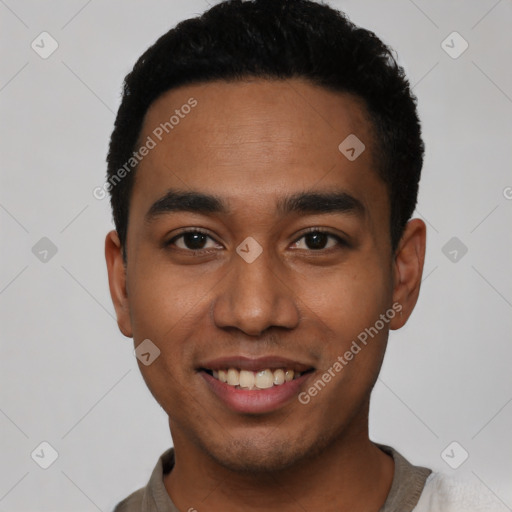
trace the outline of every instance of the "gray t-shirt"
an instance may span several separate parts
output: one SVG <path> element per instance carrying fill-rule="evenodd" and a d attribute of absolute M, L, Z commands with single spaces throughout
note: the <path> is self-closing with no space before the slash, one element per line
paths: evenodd
<path fill-rule="evenodd" d="M 411 512 L 416 505 L 424 488 L 427 477 L 431 474 L 431 470 L 420 466 L 415 466 L 410 463 L 395 450 L 391 447 L 385 445 L 377 444 L 379 448 L 393 457 L 395 465 L 394 474 L 391 488 L 385 503 L 378 512 Z M 161 455 L 153 471 L 147 486 L 137 490 L 117 505 L 113 512 L 180 512 L 169 497 L 163 482 L 163 476 L 171 471 L 174 465 L 174 450 L 171 448 Z"/>

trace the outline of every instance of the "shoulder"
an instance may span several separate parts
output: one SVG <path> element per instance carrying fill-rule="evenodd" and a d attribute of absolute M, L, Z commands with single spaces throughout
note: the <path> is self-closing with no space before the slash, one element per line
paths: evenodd
<path fill-rule="evenodd" d="M 434 472 L 426 480 L 424 489 L 416 506 L 413 512 L 429 512 L 434 510 L 437 512 L 505 512 L 507 509 L 499 499 L 486 487 L 479 481 L 448 476 L 442 473 Z"/>
<path fill-rule="evenodd" d="M 119 503 L 112 512 L 134 512 L 164 510 L 175 510 L 174 506 L 165 488 L 163 480 L 163 475 L 171 471 L 174 465 L 174 449 L 170 448 L 161 455 L 158 460 L 147 485 L 139 489 L 131 494 Z"/>
<path fill-rule="evenodd" d="M 141 510 L 145 488 L 141 488 L 134 492 L 117 504 L 113 512 L 138 512 Z"/>

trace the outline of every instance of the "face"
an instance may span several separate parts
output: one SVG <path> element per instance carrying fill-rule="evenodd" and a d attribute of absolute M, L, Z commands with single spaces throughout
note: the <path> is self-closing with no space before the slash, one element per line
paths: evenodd
<path fill-rule="evenodd" d="M 390 210 L 386 186 L 377 175 L 371 130 L 362 104 L 350 95 L 331 92 L 299 80 L 277 81 L 258 80 L 234 83 L 215 82 L 189 86 L 169 91 L 152 104 L 145 118 L 140 144 L 152 139 L 155 144 L 139 164 L 131 197 L 126 252 L 127 262 L 124 268 L 116 232 L 108 234 L 106 248 L 110 285 L 121 331 L 134 339 L 136 346 L 148 338 L 161 352 L 150 365 L 138 364 L 150 391 L 168 415 L 174 443 L 195 446 L 227 469 L 261 471 L 286 468 L 337 442 L 367 434 L 368 400 L 383 359 L 389 329 L 401 327 L 415 305 L 423 261 L 424 233 L 421 222 L 410 224 L 396 255 L 390 250 Z M 350 149 L 343 154 L 337 146 L 352 133 L 366 146 L 355 160 Z"/>

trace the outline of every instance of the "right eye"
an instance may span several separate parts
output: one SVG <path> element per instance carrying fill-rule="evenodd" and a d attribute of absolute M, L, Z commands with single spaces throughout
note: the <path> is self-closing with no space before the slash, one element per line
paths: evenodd
<path fill-rule="evenodd" d="M 184 231 L 167 242 L 165 247 L 174 246 L 185 251 L 195 252 L 215 248 L 216 241 L 205 232 L 196 228 L 196 229 Z M 206 245 L 209 238 L 215 244 L 209 247 Z"/>

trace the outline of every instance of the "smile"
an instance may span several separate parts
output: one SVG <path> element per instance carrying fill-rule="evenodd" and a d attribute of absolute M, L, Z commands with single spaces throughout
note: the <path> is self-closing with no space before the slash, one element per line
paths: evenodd
<path fill-rule="evenodd" d="M 273 412 L 293 402 L 306 382 L 315 373 L 315 368 L 310 364 L 283 357 L 272 355 L 263 357 L 253 358 L 240 355 L 222 357 L 211 360 L 198 362 L 197 369 L 198 374 L 206 384 L 208 390 L 228 408 L 239 413 L 260 414 Z"/>
<path fill-rule="evenodd" d="M 235 368 L 227 368 L 229 369 L 211 370 L 205 370 L 216 379 L 224 383 L 237 389 L 255 390 L 256 389 L 262 390 L 271 388 L 299 378 L 305 372 L 297 372 L 292 369 L 281 368 L 273 369 L 268 368 L 257 371 L 243 370 Z"/>

